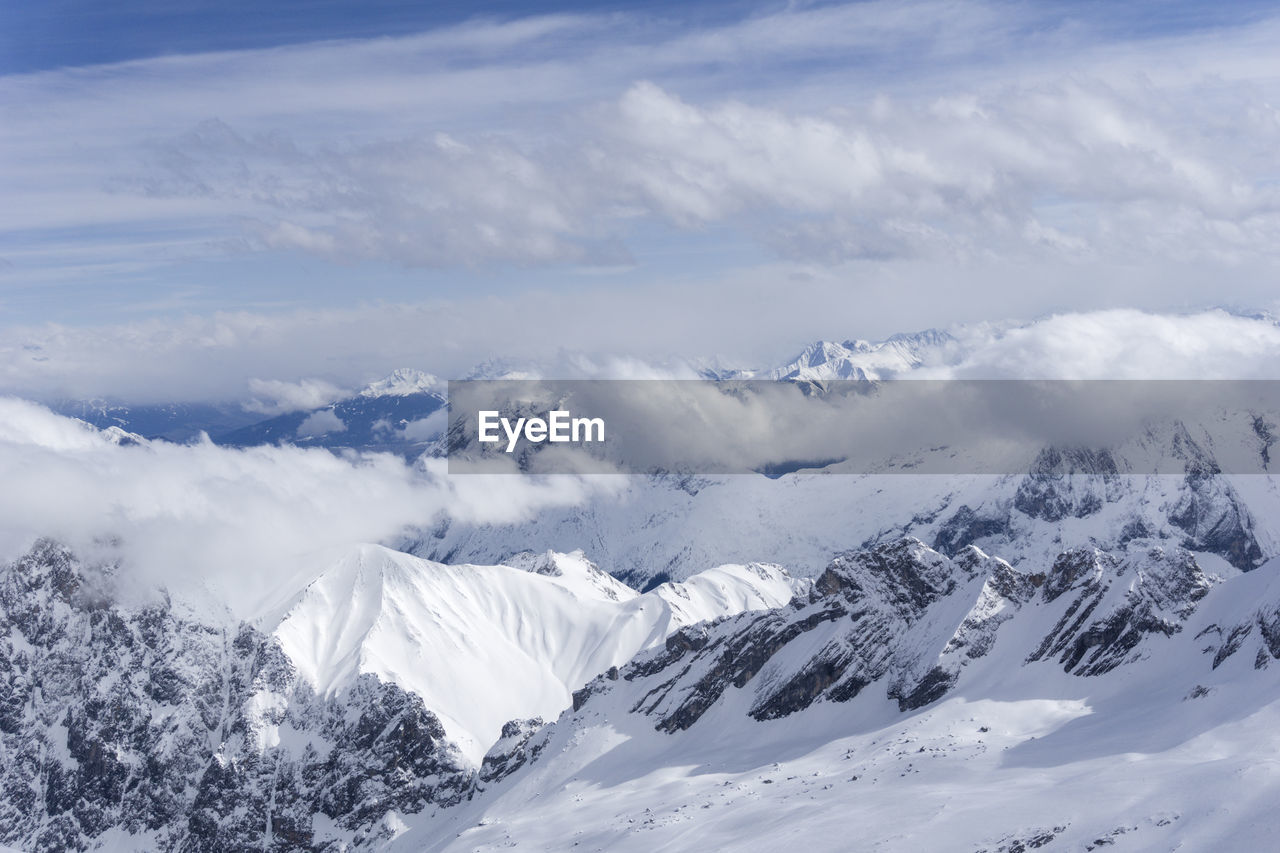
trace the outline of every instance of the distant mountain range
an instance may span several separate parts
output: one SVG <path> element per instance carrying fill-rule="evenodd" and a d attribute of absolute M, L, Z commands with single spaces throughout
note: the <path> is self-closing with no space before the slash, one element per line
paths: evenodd
<path fill-rule="evenodd" d="M 818 341 L 805 348 L 798 356 L 780 367 L 766 370 L 719 370 L 707 371 L 708 378 L 723 379 L 752 378 L 785 381 L 810 382 L 836 380 L 874 380 L 891 378 L 931 362 L 940 363 L 942 358 L 960 343 L 946 331 L 930 329 L 912 334 L 896 334 L 882 341 L 848 340 L 842 342 Z"/>
<path fill-rule="evenodd" d="M 400 368 L 382 380 L 372 383 L 357 394 L 311 410 L 295 411 L 265 418 L 239 404 L 186 404 L 132 405 L 120 403 L 73 401 L 56 404 L 53 410 L 85 421 L 99 428 L 116 427 L 144 438 L 186 442 L 205 432 L 215 444 L 236 447 L 286 443 L 305 446 L 393 452 L 411 458 L 421 453 L 431 440 L 438 437 L 444 427 L 443 415 L 430 419 L 446 406 L 445 383 L 429 373 Z"/>
<path fill-rule="evenodd" d="M 216 444 L 237 447 L 285 443 L 307 446 L 393 452 L 411 459 L 425 450 L 440 436 L 445 425 L 440 411 L 446 406 L 446 383 L 430 373 L 403 367 L 357 393 L 322 406 L 267 417 L 238 403 L 190 403 L 134 404 L 118 401 L 63 400 L 51 406 L 56 412 L 83 420 L 99 428 L 115 427 L 144 438 L 186 442 L 204 433 Z M 702 369 L 699 374 L 710 379 L 770 379 L 792 381 L 888 378 L 942 357 L 956 342 L 948 333 L 934 329 L 918 333 L 893 336 L 883 341 L 815 342 L 784 366 L 767 369 Z M 535 378 L 557 372 L 530 362 L 496 359 L 480 364 L 466 375 L 468 379 Z"/>
<path fill-rule="evenodd" d="M 212 436 L 215 443 L 234 447 L 286 443 L 297 445 L 393 452 L 410 458 L 419 454 L 445 427 L 443 412 L 447 402 L 444 382 L 429 374 L 401 368 L 383 380 L 372 384 L 355 396 L 339 400 L 328 406 L 311 410 L 284 414 Z"/>

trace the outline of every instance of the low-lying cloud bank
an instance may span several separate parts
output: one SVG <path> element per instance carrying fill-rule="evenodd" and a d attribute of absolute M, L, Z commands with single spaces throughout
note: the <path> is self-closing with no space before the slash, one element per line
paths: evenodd
<path fill-rule="evenodd" d="M 19 555 L 35 538 L 49 535 L 97 558 L 121 560 L 125 586 L 141 595 L 162 587 L 178 595 L 213 595 L 239 616 L 255 616 L 298 590 L 336 554 L 356 543 L 392 541 L 412 525 L 425 524 L 442 515 L 471 522 L 503 522 L 521 520 L 542 507 L 575 503 L 617 484 L 607 478 L 529 478 L 520 476 L 449 479 L 440 463 L 427 460 L 415 467 L 385 453 L 338 456 L 323 450 L 268 445 L 242 450 L 217 447 L 207 441 L 186 445 L 157 442 L 132 443 L 21 399 L 0 398 L 0 555 L 4 560 Z"/>
<path fill-rule="evenodd" d="M 43 401 L 105 397 L 137 403 L 243 400 L 249 409 L 267 415 L 322 406 L 401 366 L 425 369 L 444 378 L 464 378 L 479 364 L 492 376 L 506 371 L 563 378 L 696 378 L 696 368 L 717 359 L 726 368 L 770 368 L 783 364 L 814 339 L 843 340 L 919 330 L 927 318 L 903 315 L 896 326 L 869 329 L 860 313 L 832 298 L 817 317 L 792 325 L 774 302 L 789 299 L 787 288 L 740 286 L 739 292 L 752 296 L 740 311 L 732 306 L 686 315 L 640 293 L 597 294 L 595 298 L 518 298 L 449 307 L 431 303 L 275 314 L 235 313 L 79 329 L 63 327 L 0 330 L 0 392 Z M 943 323 L 959 341 L 945 363 L 927 365 L 929 378 L 1193 379 L 1280 378 L 1280 328 L 1271 316 L 1244 316 L 1219 310 L 1164 314 L 1128 309 L 1056 313 L 1031 322 Z M 630 323 L 620 330 L 619 316 Z"/>

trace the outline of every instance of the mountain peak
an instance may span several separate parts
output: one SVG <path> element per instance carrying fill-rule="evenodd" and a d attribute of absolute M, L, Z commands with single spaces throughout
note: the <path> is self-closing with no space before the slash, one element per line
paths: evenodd
<path fill-rule="evenodd" d="M 378 545 L 359 545 L 332 564 L 305 591 L 276 625 L 273 635 L 302 678 L 321 696 L 339 696 L 367 674 L 421 696 L 465 755 L 477 766 L 508 720 L 536 717 L 552 718 L 571 704 L 572 691 L 600 672 L 622 664 L 684 625 L 782 605 L 791 598 L 791 586 L 778 569 L 726 566 L 709 569 L 685 582 L 641 596 L 593 565 L 582 553 L 530 552 L 509 560 L 516 566 L 440 564 Z"/>
<path fill-rule="evenodd" d="M 384 378 L 368 385 L 359 394 L 364 397 L 408 396 L 418 394 L 436 393 L 442 390 L 444 382 L 435 375 L 411 368 L 399 368 Z"/>
<path fill-rule="evenodd" d="M 538 365 L 531 361 L 500 357 L 488 359 L 475 366 L 464 378 L 471 380 L 518 380 L 538 378 L 543 371 Z"/>
<path fill-rule="evenodd" d="M 872 342 L 860 339 L 852 339 L 839 342 L 820 340 L 808 346 L 789 363 L 765 374 L 770 378 L 779 380 L 818 381 L 837 379 L 874 380 L 908 371 L 924 363 L 929 351 L 943 348 L 954 339 L 947 333 L 933 328 L 916 333 L 896 334 L 885 340 Z"/>

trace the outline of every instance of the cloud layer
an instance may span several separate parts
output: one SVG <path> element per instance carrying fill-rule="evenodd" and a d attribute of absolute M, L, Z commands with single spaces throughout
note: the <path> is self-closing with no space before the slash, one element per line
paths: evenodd
<path fill-rule="evenodd" d="M 654 223 L 690 233 L 718 225 L 787 258 L 827 264 L 851 259 L 1025 257 L 1036 259 L 1274 259 L 1280 199 L 1273 180 L 1280 73 L 1272 51 L 1280 22 L 1243 17 L 1235 25 L 1174 33 L 1127 33 L 1112 19 L 1067 18 L 1046 7 L 981 3 L 872 3 L 794 8 L 702 27 L 632 16 L 559 16 L 470 24 L 411 37 L 186 56 L 0 78 L 0 98 L 13 109 L 0 143 L 1 176 L 13 203 L 0 218 L 13 275 L 25 282 L 128 275 L 193 258 L 294 251 L 328 260 L 471 269 L 490 265 L 629 264 Z"/>
<path fill-rule="evenodd" d="M 699 367 L 772 368 L 787 362 L 809 341 L 807 324 L 784 319 L 789 291 L 763 286 L 750 315 L 722 328 L 706 323 L 723 291 L 707 293 L 707 313 L 671 314 L 669 306 L 644 294 L 558 300 L 543 294 L 469 309 L 437 306 L 370 306 L 355 310 L 307 311 L 272 316 L 246 313 L 75 330 L 69 328 L 0 330 L 0 377 L 11 392 L 46 401 L 106 396 L 136 403 L 179 401 L 235 401 L 264 416 L 323 406 L 397 367 L 410 366 L 461 379 L 479 366 L 483 375 L 518 373 L 564 378 L 695 378 Z M 1280 327 L 1268 316 L 1243 316 L 1216 310 L 1174 315 L 1123 309 L 1088 312 L 1061 312 L 1032 322 L 988 321 L 942 324 L 960 339 L 953 362 L 924 369 L 923 374 L 940 378 L 1280 378 Z M 832 285 L 832 299 L 823 304 L 822 336 L 835 341 L 873 334 L 853 303 L 845 312 L 835 310 L 837 285 Z M 883 333 L 918 330 L 924 319 L 907 307 Z M 528 360 L 490 362 L 496 351 L 526 355 Z M 621 334 L 613 324 L 621 313 L 635 333 Z M 323 370 L 329 378 L 293 380 Z"/>
<path fill-rule="evenodd" d="M 410 525 L 427 524 L 440 517 L 499 522 L 526 518 L 540 507 L 577 502 L 614 485 L 605 478 L 588 482 L 566 477 L 537 480 L 519 476 L 448 479 L 436 462 L 413 469 L 389 454 L 335 456 L 327 451 L 268 446 L 235 451 L 206 443 L 178 445 L 162 442 L 122 445 L 108 435 L 24 401 L 0 397 L 0 475 L 7 485 L 0 496 L 0 559 L 12 559 L 39 536 L 54 536 L 90 556 L 123 560 L 128 572 L 122 580 L 142 591 L 163 587 L 181 595 L 211 595 L 241 616 L 252 616 L 296 591 L 338 553 L 358 542 L 392 542 Z"/>
<path fill-rule="evenodd" d="M 1039 4 L 921 1 L 794 6 L 699 23 L 637 14 L 564 15 L 472 23 L 402 38 L 326 42 L 260 50 L 206 53 L 0 78 L 0 181 L 7 203 L 0 212 L 0 389 L 35 397 L 114 395 L 135 399 L 245 399 L 263 414 L 310 408 L 401 365 L 423 366 L 454 377 L 493 355 L 553 359 L 563 350 L 635 356 L 644 361 L 715 354 L 740 363 L 770 364 L 812 338 L 876 337 L 911 328 L 1120 308 L 1181 312 L 1211 306 L 1274 308 L 1280 226 L 1275 152 L 1280 150 L 1280 19 L 1243 11 L 1177 28 L 1149 10 L 1094 10 L 1089 18 Z"/>

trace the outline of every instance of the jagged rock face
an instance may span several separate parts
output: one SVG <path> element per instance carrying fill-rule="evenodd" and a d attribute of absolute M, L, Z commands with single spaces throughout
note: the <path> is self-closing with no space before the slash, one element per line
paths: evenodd
<path fill-rule="evenodd" d="M 1264 556 L 1252 530 L 1252 521 L 1248 512 L 1229 485 L 1213 471 L 1206 472 L 1196 469 L 1185 476 L 1185 489 L 1179 501 L 1169 514 L 1170 522 L 1186 533 L 1185 547 L 1220 554 L 1231 564 L 1242 571 L 1249 571 L 1264 562 Z"/>
<path fill-rule="evenodd" d="M 599 677 L 575 696 L 575 709 L 584 706 L 596 693 L 623 688 L 637 692 L 631 711 L 653 717 L 655 728 L 669 732 L 691 728 L 731 687 L 750 690 L 749 716 L 761 720 L 784 717 L 820 701 L 843 702 L 878 682 L 903 711 L 916 709 L 947 695 L 967 666 L 990 653 L 1004 624 L 1019 617 L 1052 627 L 1021 654 L 1027 662 L 1053 661 L 1070 675 L 1101 675 L 1140 655 L 1147 636 L 1177 634 L 1212 584 L 1188 551 L 1137 546 L 1117 556 L 1087 548 L 1062 553 L 1046 572 L 1023 572 L 970 546 L 951 559 L 910 538 L 835 560 L 816 581 L 807 599 L 797 599 L 787 607 L 688 628 L 669 637 L 663 650 L 640 656 L 622 671 L 619 683 Z"/>
<path fill-rule="evenodd" d="M 515 772 L 528 763 L 537 759 L 546 744 L 544 721 L 536 717 L 526 720 L 513 720 L 504 725 L 500 738 L 490 749 L 484 758 L 478 775 L 480 783 L 486 785 L 498 782 Z"/>
<path fill-rule="evenodd" d="M 1186 437 L 1174 443 L 1186 459 L 1186 470 L 1173 500 L 1148 505 L 1142 491 L 1148 484 L 1146 478 L 1118 473 L 1116 460 L 1106 451 L 1047 449 L 1039 454 L 1031 472 L 1021 478 L 1011 500 L 997 500 L 975 507 L 961 505 L 946 515 L 933 534 L 933 548 L 952 557 L 968 545 L 1003 548 L 1029 532 L 1028 523 L 1058 525 L 1062 522 L 1099 516 L 1108 506 L 1126 508 L 1122 525 L 1099 527 L 1093 535 L 1109 548 L 1122 548 L 1133 540 L 1160 536 L 1170 545 L 1217 554 L 1242 571 L 1250 571 L 1265 561 L 1249 510 L 1227 478 L 1222 476 L 1216 464 Z M 927 527 L 933 519 L 921 519 L 922 523 L 901 528 L 906 531 Z"/>
<path fill-rule="evenodd" d="M 0 570 L 0 804 L 0 841 L 32 851 L 81 850 L 112 827 L 152 840 L 154 848 L 197 851 L 339 849 L 375 837 L 377 825 L 390 810 L 417 811 L 430 804 L 451 804 L 471 794 L 474 776 L 419 697 L 366 675 L 340 698 L 315 697 L 273 640 L 247 624 L 225 629 L 179 616 L 165 601 L 131 611 L 113 604 L 97 587 L 98 573 L 84 569 L 66 549 L 42 541 L 26 557 Z M 316 815 L 325 815 L 333 825 L 318 833 Z"/>
<path fill-rule="evenodd" d="M 1272 602 L 1260 606 L 1253 614 L 1233 624 L 1222 625 L 1215 623 L 1208 625 L 1196 635 L 1197 639 L 1207 642 L 1202 651 L 1213 654 L 1212 668 L 1216 669 L 1242 649 L 1252 637 L 1257 637 L 1256 650 L 1253 661 L 1253 668 L 1257 670 L 1267 669 L 1273 660 L 1280 659 L 1280 605 Z"/>
<path fill-rule="evenodd" d="M 1098 512 L 1106 502 L 1117 500 L 1120 494 L 1117 464 L 1109 451 L 1047 448 L 1039 453 L 1028 474 L 1019 485 L 1013 501 L 1013 507 L 1031 518 L 1054 522 L 1070 517 L 1083 518 Z"/>
<path fill-rule="evenodd" d="M 1169 636 L 1181 630 L 1182 624 L 1210 589 L 1210 581 L 1189 552 L 1179 550 L 1167 554 L 1163 548 L 1153 548 L 1121 559 L 1094 549 L 1079 549 L 1063 553 L 1056 561 L 1041 590 L 1046 603 L 1062 597 L 1070 601 L 1064 612 L 1037 649 L 1028 657 L 1028 661 L 1056 658 L 1067 671 L 1080 675 L 1094 675 L 1111 671 L 1126 661 L 1146 636 L 1157 633 Z M 1119 597 L 1113 594 L 1114 589 L 1124 589 Z"/>
<path fill-rule="evenodd" d="M 637 659 L 623 674 L 624 681 L 638 681 L 648 688 L 632 710 L 656 717 L 656 727 L 667 732 L 690 728 L 731 686 L 755 688 L 749 715 L 759 720 L 778 718 L 802 710 L 820 699 L 845 702 L 879 679 L 889 678 L 891 693 L 905 709 L 926 703 L 947 690 L 967 655 L 980 654 L 1007 595 L 1022 595 L 1022 585 L 1008 565 L 971 548 L 952 561 L 911 538 L 838 559 L 817 579 L 810 595 L 778 610 L 729 619 L 712 626 L 694 626 L 671 636 L 660 653 Z M 907 640 L 936 604 L 967 586 L 981 603 L 963 623 L 938 639 L 934 659 L 923 659 Z M 797 663 L 779 664 L 779 653 L 794 642 L 819 649 Z M 599 681 L 588 687 L 583 699 L 605 684 Z M 928 625 L 922 630 L 932 636 L 937 626 Z"/>
<path fill-rule="evenodd" d="M 934 538 L 934 548 L 946 555 L 957 555 L 962 549 L 988 538 L 1007 535 L 1011 526 L 1008 507 L 975 510 L 967 505 L 962 505 L 940 527 Z"/>

